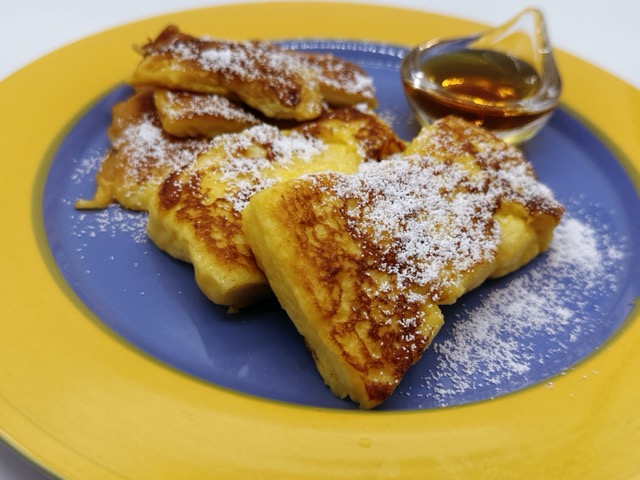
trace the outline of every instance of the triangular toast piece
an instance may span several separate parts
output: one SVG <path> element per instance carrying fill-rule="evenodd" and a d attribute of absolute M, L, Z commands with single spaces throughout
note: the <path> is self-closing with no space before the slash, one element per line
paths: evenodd
<path fill-rule="evenodd" d="M 421 356 L 438 331 L 443 321 L 438 304 L 452 303 L 465 292 L 481 284 L 487 277 L 512 271 L 546 249 L 563 210 L 546 187 L 539 183 L 521 153 L 482 129 L 451 116 L 424 130 L 402 153 L 380 163 L 362 164 L 357 174 L 318 173 L 275 185 L 253 195 L 243 213 L 243 228 L 249 244 L 278 299 L 306 341 L 322 377 L 336 396 L 353 398 L 362 408 L 372 408 L 389 397 L 407 371 Z"/>

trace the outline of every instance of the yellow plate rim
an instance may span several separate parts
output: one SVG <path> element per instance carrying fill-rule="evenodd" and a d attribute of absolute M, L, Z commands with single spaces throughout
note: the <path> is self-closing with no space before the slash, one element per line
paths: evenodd
<path fill-rule="evenodd" d="M 2 241 L 3 260 L 0 350 L 0 433 L 4 440 L 47 471 L 65 478 L 198 478 L 208 476 L 243 478 L 423 478 L 426 474 L 459 478 L 629 478 L 640 474 L 640 414 L 640 386 L 631 380 L 640 378 L 640 309 L 637 305 L 619 332 L 591 356 L 548 385 L 540 385 L 490 401 L 453 408 L 406 412 L 351 412 L 296 406 L 260 399 L 222 389 L 180 373 L 143 354 L 112 333 L 80 303 L 58 273 L 44 240 L 40 204 L 44 175 L 56 149 L 75 121 L 102 95 L 126 78 L 137 61 L 130 45 L 154 35 L 170 22 L 192 33 L 234 38 L 346 38 L 410 46 L 431 37 L 453 36 L 477 31 L 481 25 L 448 17 L 391 7 L 330 3 L 259 3 L 218 6 L 146 19 L 96 34 L 44 57 L 0 82 L 0 112 L 4 139 L 4 161 L 11 164 L 11 179 L 0 191 L 0 204 L 5 205 Z M 563 104 L 582 119 L 619 158 L 637 188 L 640 183 L 640 91 L 572 55 L 557 52 L 565 87 Z"/>

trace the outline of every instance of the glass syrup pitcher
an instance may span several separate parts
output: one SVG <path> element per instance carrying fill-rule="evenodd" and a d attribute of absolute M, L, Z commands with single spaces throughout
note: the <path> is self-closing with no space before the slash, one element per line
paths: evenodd
<path fill-rule="evenodd" d="M 547 123 L 558 104 L 561 91 L 561 81 L 553 55 L 542 14 L 537 9 L 529 8 L 499 27 L 477 34 L 459 38 L 429 40 L 419 45 L 408 52 L 403 59 L 400 71 L 406 96 L 419 121 L 425 125 L 447 115 L 457 115 L 492 131 L 499 137 L 512 144 L 519 144 L 531 138 Z"/>

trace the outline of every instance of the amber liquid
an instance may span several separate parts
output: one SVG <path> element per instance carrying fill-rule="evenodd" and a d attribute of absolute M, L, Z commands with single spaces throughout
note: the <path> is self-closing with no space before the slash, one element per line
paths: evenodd
<path fill-rule="evenodd" d="M 421 70 L 427 80 L 438 87 L 445 94 L 420 90 L 408 84 L 404 84 L 405 92 L 415 108 L 431 119 L 440 118 L 447 115 L 457 115 L 484 127 L 494 130 L 510 130 L 522 127 L 547 114 L 549 110 L 544 111 L 507 106 L 508 101 L 521 100 L 531 97 L 540 87 L 541 81 L 540 77 L 532 66 L 521 60 L 493 50 L 483 50 L 465 49 L 427 57 L 421 66 Z"/>

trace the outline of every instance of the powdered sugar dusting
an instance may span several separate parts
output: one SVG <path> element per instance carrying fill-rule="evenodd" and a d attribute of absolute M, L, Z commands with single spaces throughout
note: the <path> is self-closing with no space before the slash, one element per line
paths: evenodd
<path fill-rule="evenodd" d="M 430 401 L 442 406 L 459 403 L 458 398 L 476 390 L 492 389 L 499 394 L 527 385 L 527 374 L 533 369 L 544 368 L 546 363 L 550 364 L 548 376 L 558 372 L 552 370 L 553 360 L 571 349 L 579 350 L 599 326 L 598 314 L 590 310 L 595 298 L 611 295 L 618 287 L 615 276 L 604 274 L 615 268 L 625 256 L 623 247 L 616 244 L 620 239 L 614 239 L 587 221 L 566 215 L 555 231 L 555 236 L 548 252 L 535 265 L 509 279 L 503 287 L 491 286 L 478 305 L 467 307 L 463 302 L 449 321 L 452 325 L 448 334 L 436 338 L 432 346 L 434 365 L 423 378 L 423 387 L 430 397 Z"/>
<path fill-rule="evenodd" d="M 106 235 L 110 238 L 116 238 L 122 235 L 128 236 L 136 243 L 140 244 L 148 242 L 145 230 L 147 219 L 146 213 L 127 210 L 115 204 L 113 204 L 104 209 L 96 210 L 80 210 L 72 209 L 70 216 L 70 235 L 79 239 L 83 238 L 87 239 L 94 238 L 100 235 Z M 94 176 L 104 156 L 104 152 L 92 151 L 82 158 L 73 160 L 75 166 L 70 172 L 70 179 L 73 184 L 82 185 L 87 184 L 88 180 Z M 65 198 L 60 201 L 71 209 L 76 200 Z"/>
<path fill-rule="evenodd" d="M 205 150 L 209 144 L 208 140 L 198 139 L 175 139 L 164 132 L 155 115 L 147 114 L 138 121 L 127 125 L 113 140 L 113 147 L 127 162 L 126 174 L 131 177 L 147 176 L 150 168 L 161 170 L 168 172 L 179 169 L 193 162 L 197 154 Z"/>
<path fill-rule="evenodd" d="M 499 142 L 485 143 L 481 139 L 474 145 L 479 151 L 471 158 L 468 144 L 457 142 L 447 123 L 442 123 L 439 128 L 427 130 L 419 144 L 423 146 L 421 153 L 399 154 L 383 162 L 363 164 L 356 175 L 339 177 L 331 189 L 334 194 L 344 199 L 349 206 L 346 212 L 350 228 L 364 238 L 370 239 L 381 248 L 381 257 L 392 260 L 379 265 L 383 271 L 394 276 L 401 290 L 415 285 L 426 287 L 430 300 L 436 303 L 446 303 L 454 300 L 461 275 L 480 265 L 493 263 L 500 238 L 499 226 L 493 217 L 505 200 L 521 203 L 530 212 L 546 210 L 560 216 L 562 210 L 549 189 L 538 182 L 520 152 Z M 471 138 L 479 137 L 475 131 L 464 136 Z"/>
<path fill-rule="evenodd" d="M 134 243 L 144 243 L 148 242 L 145 230 L 147 219 L 146 213 L 140 212 L 135 212 L 124 209 L 117 205 L 113 204 L 104 209 L 100 210 L 85 212 L 86 211 L 78 211 L 72 215 L 72 228 L 71 235 L 78 238 L 91 238 L 101 235 L 106 235 L 111 238 L 115 238 L 122 235 L 128 235 L 132 239 Z"/>
<path fill-rule="evenodd" d="M 267 82 L 271 90 L 286 104 L 297 101 L 288 94 L 303 85 L 311 91 L 321 86 L 324 91 L 339 92 L 346 96 L 356 95 L 368 101 L 375 101 L 375 90 L 372 78 L 360 67 L 330 54 L 309 54 L 286 50 L 270 42 L 255 40 L 238 42 L 227 40 L 213 40 L 206 37 L 196 38 L 181 34 L 169 42 L 159 42 L 148 45 L 145 49 L 146 55 L 161 55 L 168 54 L 180 61 L 192 62 L 205 72 L 209 72 L 225 80 L 223 84 L 231 85 L 235 82 Z M 173 68 L 180 70 L 180 64 L 173 64 Z"/>
<path fill-rule="evenodd" d="M 194 94 L 183 92 L 175 92 L 167 90 L 166 95 L 167 100 L 171 103 L 171 107 L 163 111 L 168 118 L 174 120 L 206 116 L 240 122 L 255 124 L 259 122 L 257 118 L 248 111 L 221 95 Z"/>
<path fill-rule="evenodd" d="M 240 81 L 245 82 L 268 81 L 276 95 L 282 95 L 281 101 L 290 102 L 285 92 L 290 89 L 297 89 L 300 85 L 301 72 L 308 68 L 302 61 L 295 56 L 267 42 L 257 41 L 235 42 L 231 41 L 213 40 L 184 39 L 161 47 L 152 54 L 160 54 L 169 53 L 178 60 L 195 62 L 204 71 L 220 75 L 228 82 Z"/>
<path fill-rule="evenodd" d="M 429 158 L 403 158 L 399 156 L 390 160 L 362 165 L 357 175 L 343 178 L 336 186 L 336 194 L 350 200 L 357 200 L 347 212 L 351 226 L 362 235 L 368 236 L 383 247 L 383 256 L 395 251 L 397 261 L 383 265 L 387 272 L 395 275 L 401 289 L 413 284 L 432 287 L 432 301 L 440 300 L 441 291 L 447 288 L 447 272 L 455 275 L 470 268 L 479 262 L 491 260 L 495 254 L 500 231 L 492 222 L 496 199 L 482 191 L 471 189 L 466 171 L 458 164 L 444 165 Z"/>
<path fill-rule="evenodd" d="M 92 150 L 86 154 L 82 159 L 73 159 L 74 167 L 70 173 L 70 181 L 75 185 L 82 185 L 86 182 L 88 177 L 94 175 L 97 170 L 100 163 L 104 157 L 104 152 L 95 150 Z"/>
<path fill-rule="evenodd" d="M 326 144 L 320 140 L 294 131 L 284 133 L 274 126 L 263 124 L 246 129 L 242 134 L 225 134 L 216 138 L 212 151 L 222 148 L 226 157 L 219 167 L 220 179 L 228 185 L 226 197 L 236 212 L 241 212 L 253 194 L 275 183 L 278 179 L 269 174 L 278 168 L 285 168 L 296 162 L 310 162 L 326 148 Z M 210 160 L 206 155 L 199 159 L 188 172 L 210 169 Z M 217 156 L 211 160 L 218 161 Z"/>

